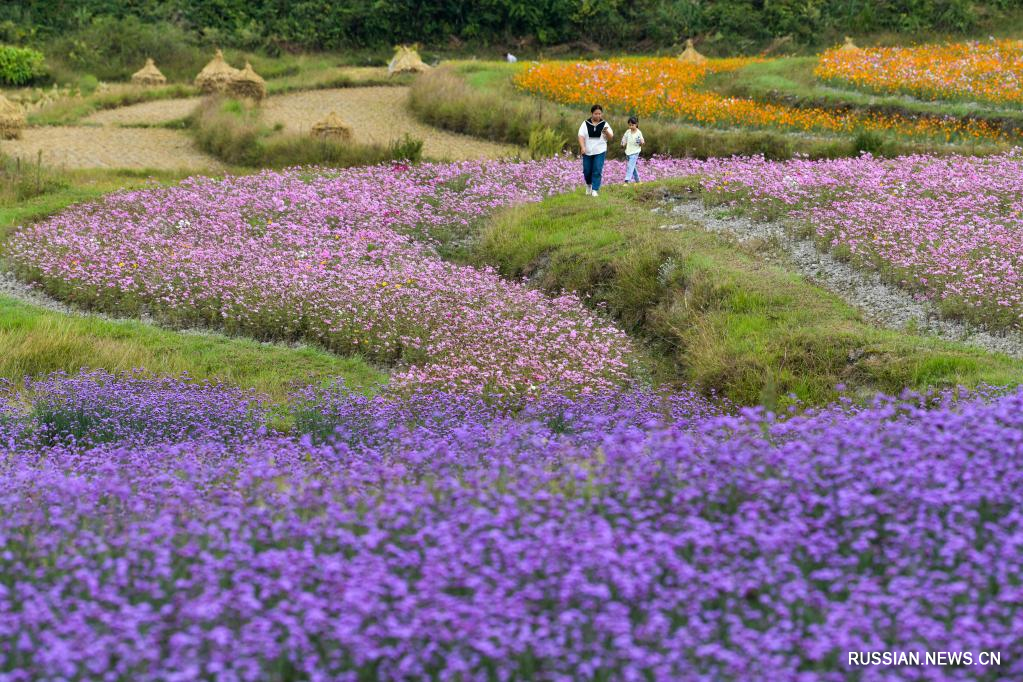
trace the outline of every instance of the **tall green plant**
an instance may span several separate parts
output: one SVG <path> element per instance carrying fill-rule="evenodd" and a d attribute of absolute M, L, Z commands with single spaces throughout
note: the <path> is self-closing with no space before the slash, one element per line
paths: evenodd
<path fill-rule="evenodd" d="M 547 127 L 537 127 L 531 131 L 529 138 L 528 146 L 530 157 L 534 160 L 539 160 L 549 158 L 558 154 L 563 150 L 568 143 L 569 139 L 557 131 Z"/>
<path fill-rule="evenodd" d="M 34 49 L 17 47 L 5 45 L 0 45 L 0 83 L 17 86 L 28 84 L 44 74 L 44 57 L 42 53 Z"/>

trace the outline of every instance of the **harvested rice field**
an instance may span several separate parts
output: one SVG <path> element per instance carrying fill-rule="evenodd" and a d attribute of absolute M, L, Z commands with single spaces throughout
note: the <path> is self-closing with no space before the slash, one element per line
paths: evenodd
<path fill-rule="evenodd" d="M 41 157 L 42 164 L 62 168 L 105 168 L 206 171 L 221 168 L 220 163 L 197 149 L 191 139 L 185 132 L 158 128 L 128 128 L 108 126 L 47 126 L 29 128 L 24 131 L 21 139 L 0 142 L 0 153 L 34 162 Z"/>
<path fill-rule="evenodd" d="M 201 101 L 199 97 L 159 100 L 99 111 L 85 118 L 84 122 L 88 124 L 106 126 L 110 125 L 123 126 L 150 125 L 159 125 L 187 117 Z"/>
<path fill-rule="evenodd" d="M 97 112 L 84 119 L 85 126 L 49 126 L 28 128 L 20 140 L 0 142 L 0 153 L 35 161 L 40 153 L 45 164 L 73 168 L 132 168 L 215 170 L 222 167 L 219 162 L 198 150 L 185 131 L 131 126 L 156 126 L 188 116 L 200 102 L 199 98 L 191 97 L 148 102 Z M 523 153 L 522 148 L 444 131 L 419 122 L 405 109 L 406 87 L 376 86 L 305 91 L 271 97 L 263 104 L 267 123 L 283 125 L 285 130 L 305 134 L 318 121 L 334 110 L 352 126 L 359 141 L 385 144 L 408 135 L 423 140 L 425 157 L 441 160 L 461 160 L 508 157 Z"/>
<path fill-rule="evenodd" d="M 424 141 L 424 157 L 444 160 L 460 160 L 514 156 L 523 152 L 519 147 L 444 131 L 417 121 L 405 106 L 409 88 L 380 86 L 309 91 L 269 98 L 264 105 L 266 122 L 283 124 L 286 130 L 305 133 L 332 110 L 353 127 L 357 141 L 369 143 L 387 143 L 408 134 Z"/>

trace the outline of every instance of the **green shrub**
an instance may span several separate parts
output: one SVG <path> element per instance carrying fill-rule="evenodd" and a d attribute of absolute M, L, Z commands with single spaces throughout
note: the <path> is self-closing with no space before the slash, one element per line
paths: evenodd
<path fill-rule="evenodd" d="M 409 161 L 415 163 L 422 159 L 423 141 L 406 134 L 399 140 L 393 141 L 389 147 L 389 155 L 391 159 Z"/>
<path fill-rule="evenodd" d="M 42 76 L 44 72 L 44 58 L 42 53 L 32 49 L 4 45 L 0 45 L 0 82 L 7 85 L 20 86 L 30 83 Z"/>
<path fill-rule="evenodd" d="M 78 85 L 81 94 L 87 96 L 92 95 L 96 90 L 99 84 L 99 80 L 92 74 L 85 74 L 79 78 Z"/>
<path fill-rule="evenodd" d="M 874 156 L 883 156 L 886 149 L 886 142 L 884 137 L 876 131 L 862 130 L 856 134 L 852 144 L 854 154 L 869 153 Z"/>
<path fill-rule="evenodd" d="M 570 140 L 559 132 L 547 127 L 536 127 L 530 134 L 528 144 L 530 156 L 533 160 L 540 160 L 552 157 L 560 154 Z"/>

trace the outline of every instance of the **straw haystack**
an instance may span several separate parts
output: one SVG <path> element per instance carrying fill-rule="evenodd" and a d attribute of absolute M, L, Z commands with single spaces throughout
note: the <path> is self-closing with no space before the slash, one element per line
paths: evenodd
<path fill-rule="evenodd" d="M 678 56 L 678 59 L 684 62 L 694 64 L 704 64 L 708 59 L 694 48 L 692 39 L 687 39 L 686 42 L 684 51 Z"/>
<path fill-rule="evenodd" d="M 403 73 L 421 73 L 427 71 L 430 67 L 422 61 L 419 54 L 413 47 L 403 46 L 397 46 L 395 49 L 395 54 L 388 66 L 388 74 L 393 75 Z"/>
<path fill-rule="evenodd" d="M 851 37 L 846 36 L 844 39 L 844 43 L 838 50 L 841 52 L 856 52 L 861 51 L 859 47 L 855 45 Z"/>
<path fill-rule="evenodd" d="M 313 136 L 321 139 L 342 142 L 347 142 L 351 141 L 353 137 L 353 133 L 352 129 L 336 112 L 332 111 L 328 116 L 313 126 L 311 130 Z"/>
<path fill-rule="evenodd" d="M 253 70 L 250 63 L 246 62 L 244 69 L 235 73 L 235 75 L 227 82 L 226 91 L 230 96 L 238 98 L 246 98 L 258 102 L 267 96 L 266 81 Z"/>
<path fill-rule="evenodd" d="M 20 137 L 22 129 L 26 126 L 26 118 L 21 108 L 0 94 L 0 139 L 15 139 Z"/>
<path fill-rule="evenodd" d="M 239 71 L 228 64 L 224 59 L 222 51 L 218 48 L 214 57 L 201 71 L 196 77 L 194 83 L 204 95 L 222 92 L 226 89 L 228 83 Z"/>
<path fill-rule="evenodd" d="M 145 65 L 138 71 L 132 75 L 131 81 L 133 84 L 146 87 L 151 86 L 158 86 L 166 84 L 166 78 L 156 66 L 152 58 L 147 58 Z"/>

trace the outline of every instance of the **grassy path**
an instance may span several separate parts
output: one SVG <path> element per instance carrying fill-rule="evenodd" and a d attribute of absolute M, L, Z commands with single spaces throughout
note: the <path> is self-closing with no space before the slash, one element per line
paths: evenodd
<path fill-rule="evenodd" d="M 20 382 L 21 377 L 62 370 L 73 374 L 84 368 L 115 371 L 141 369 L 156 375 L 174 376 L 186 372 L 195 379 L 212 379 L 265 393 L 274 399 L 282 400 L 293 387 L 323 383 L 335 377 L 343 377 L 348 385 L 371 390 L 386 380 L 386 374 L 358 358 L 342 357 L 311 347 L 264 343 L 212 333 L 174 331 L 137 321 L 104 319 L 98 316 L 60 313 L 27 304 L 0 294 L 0 377 Z"/>

